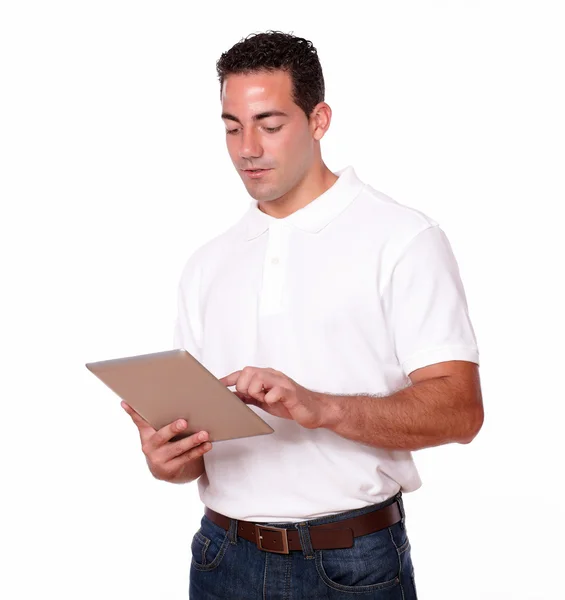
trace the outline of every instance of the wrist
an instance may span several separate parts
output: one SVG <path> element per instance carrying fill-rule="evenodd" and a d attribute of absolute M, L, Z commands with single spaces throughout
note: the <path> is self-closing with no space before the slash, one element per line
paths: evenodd
<path fill-rule="evenodd" d="M 321 393 L 318 393 L 318 399 L 321 406 L 321 423 L 319 427 L 334 431 L 342 418 L 342 405 L 339 396 Z"/>

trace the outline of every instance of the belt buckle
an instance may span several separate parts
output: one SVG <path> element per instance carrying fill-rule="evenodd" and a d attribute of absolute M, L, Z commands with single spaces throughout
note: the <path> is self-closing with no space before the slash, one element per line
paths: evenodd
<path fill-rule="evenodd" d="M 288 534 L 286 529 L 282 528 L 263 526 L 255 523 L 256 546 L 261 550 L 268 552 L 282 554 L 289 554 Z M 277 532 L 281 532 L 281 537 L 283 548 L 282 550 L 275 550 L 264 548 L 262 545 L 262 541 L 263 537 L 261 534 L 262 530 Z"/>

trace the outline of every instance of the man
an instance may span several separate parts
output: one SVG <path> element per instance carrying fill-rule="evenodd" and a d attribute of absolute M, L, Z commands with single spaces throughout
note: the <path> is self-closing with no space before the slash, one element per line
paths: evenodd
<path fill-rule="evenodd" d="M 478 350 L 457 265 L 447 238 L 436 222 L 417 210 L 401 205 L 360 180 L 351 166 L 333 174 L 323 162 L 319 145 L 331 122 L 331 108 L 324 101 L 324 81 L 316 50 L 309 41 L 276 31 L 249 36 L 222 55 L 217 64 L 228 152 L 252 200 L 249 208 L 238 223 L 197 250 L 187 262 L 180 281 L 175 346 L 186 348 L 275 429 L 271 435 L 227 441 L 212 448 L 204 431 L 180 441 L 169 441 L 189 424 L 177 421 L 156 432 L 125 404 L 139 430 L 149 468 L 156 478 L 178 483 L 196 480 L 206 513 L 192 541 L 191 598 L 275 599 L 336 598 L 415 599 L 416 593 L 401 493 L 416 490 L 421 484 L 410 451 L 452 442 L 469 443 L 482 426 L 483 412 L 478 370 Z"/>

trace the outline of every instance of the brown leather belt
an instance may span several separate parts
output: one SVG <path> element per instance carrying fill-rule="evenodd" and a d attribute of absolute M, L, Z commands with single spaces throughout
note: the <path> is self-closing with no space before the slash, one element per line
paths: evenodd
<path fill-rule="evenodd" d="M 363 515 L 331 523 L 310 526 L 309 530 L 313 550 L 349 548 L 353 546 L 354 538 L 376 532 L 401 521 L 401 512 L 397 502 L 390 505 Z M 245 521 L 238 521 L 237 535 L 257 545 L 260 550 L 282 554 L 289 554 L 289 551 L 302 550 L 298 529 L 289 529 L 267 526 L 260 523 Z M 205 507 L 205 514 L 212 522 L 228 531 L 230 527 L 230 518 Z"/>

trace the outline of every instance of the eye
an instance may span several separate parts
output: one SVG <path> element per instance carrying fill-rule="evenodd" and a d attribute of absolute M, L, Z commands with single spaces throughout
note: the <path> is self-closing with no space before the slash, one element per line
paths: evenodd
<path fill-rule="evenodd" d="M 226 130 L 227 135 L 228 134 L 232 134 L 231 135 L 235 134 L 239 131 L 236 127 L 236 129 Z"/>
<path fill-rule="evenodd" d="M 274 133 L 280 130 L 283 126 L 281 124 L 280 126 L 271 128 L 267 127 L 263 128 L 269 133 Z"/>

